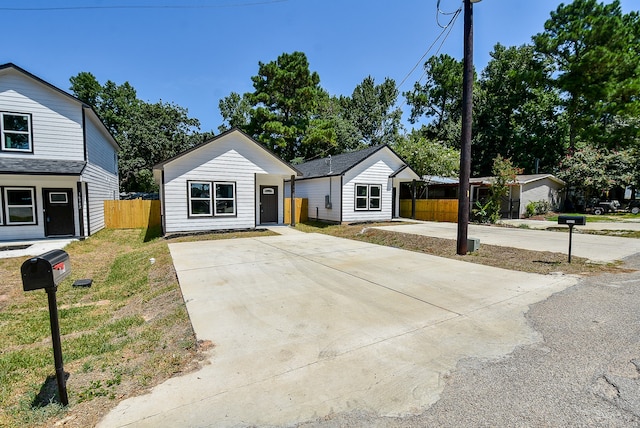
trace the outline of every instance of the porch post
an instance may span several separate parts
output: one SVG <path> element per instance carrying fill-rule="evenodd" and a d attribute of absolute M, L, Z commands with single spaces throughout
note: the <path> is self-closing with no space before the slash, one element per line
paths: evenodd
<path fill-rule="evenodd" d="M 411 219 L 415 220 L 416 216 L 416 179 L 412 180 L 412 198 L 411 215 Z"/>
<path fill-rule="evenodd" d="M 291 190 L 290 210 L 291 216 L 290 220 L 290 225 L 294 228 L 296 224 L 295 219 L 295 213 L 296 215 L 295 208 L 296 205 L 295 200 L 295 175 L 291 175 L 291 182 L 290 186 L 291 186 L 290 190 Z"/>

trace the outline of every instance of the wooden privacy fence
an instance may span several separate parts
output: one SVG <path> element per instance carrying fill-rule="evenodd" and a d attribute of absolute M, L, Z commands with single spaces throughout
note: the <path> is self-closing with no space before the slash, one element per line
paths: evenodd
<path fill-rule="evenodd" d="M 304 222 L 308 220 L 308 200 L 305 198 L 295 198 L 295 219 L 296 223 Z M 291 198 L 285 198 L 284 223 L 289 225 L 291 222 Z"/>
<path fill-rule="evenodd" d="M 456 223 L 458 218 L 458 200 L 452 199 L 434 199 L 422 200 L 416 200 L 415 218 L 418 220 L 429 221 L 451 222 Z M 411 218 L 412 210 L 412 200 L 400 200 L 400 216 L 406 218 Z"/>
<path fill-rule="evenodd" d="M 108 228 L 118 229 L 133 228 L 147 228 L 161 225 L 161 209 L 159 200 L 148 200 L 136 199 L 134 200 L 104 200 L 104 206 L 105 226 Z"/>

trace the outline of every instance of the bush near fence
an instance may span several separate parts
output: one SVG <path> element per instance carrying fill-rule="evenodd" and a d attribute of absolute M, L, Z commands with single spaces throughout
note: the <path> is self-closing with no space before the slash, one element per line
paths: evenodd
<path fill-rule="evenodd" d="M 416 200 L 415 219 L 419 220 L 428 221 L 451 222 L 456 223 L 458 218 L 458 200 L 452 199 L 430 199 L 426 200 Z M 412 210 L 412 200 L 400 200 L 400 216 L 406 218 L 411 218 Z"/>
<path fill-rule="evenodd" d="M 295 219 L 296 223 L 306 222 L 308 219 L 308 200 L 305 198 L 295 198 Z M 291 198 L 285 198 L 284 207 L 284 224 L 291 224 Z"/>
<path fill-rule="evenodd" d="M 105 227 L 115 229 L 138 228 L 149 228 L 161 225 L 161 209 L 159 200 L 148 200 L 136 199 L 134 200 L 108 200 L 104 201 Z"/>

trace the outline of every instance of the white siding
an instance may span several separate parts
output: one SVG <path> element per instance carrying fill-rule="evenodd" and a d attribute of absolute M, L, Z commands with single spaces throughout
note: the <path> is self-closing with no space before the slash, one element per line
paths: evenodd
<path fill-rule="evenodd" d="M 168 163 L 164 167 L 163 216 L 164 214 L 165 233 L 213 230 L 255 228 L 257 220 L 256 207 L 256 174 L 266 174 L 279 176 L 277 180 L 260 177 L 260 183 L 277 184 L 283 189 L 283 179 L 294 172 L 276 158 L 239 133 L 230 133 Z M 188 181 L 227 181 L 236 183 L 236 216 L 231 217 L 221 216 L 189 218 L 187 197 Z"/>
<path fill-rule="evenodd" d="M 340 213 L 341 201 L 341 176 L 336 176 L 332 177 L 325 177 L 295 181 L 295 188 L 296 198 L 306 198 L 308 201 L 308 217 L 311 219 L 317 219 L 326 221 L 337 222 L 341 221 Z M 331 210 L 325 207 L 325 196 L 330 195 L 332 206 Z"/>
<path fill-rule="evenodd" d="M 99 123 L 93 114 L 87 114 L 85 122 L 87 151 L 89 162 L 98 166 L 110 174 L 116 175 L 118 172 L 117 166 L 116 147 L 110 143 L 110 137 L 105 130 L 103 125 Z"/>
<path fill-rule="evenodd" d="M 374 221 L 391 220 L 392 216 L 392 179 L 389 177 L 403 165 L 401 161 L 388 149 L 381 149 L 347 172 L 344 177 L 343 184 L 342 203 L 343 207 L 342 222 Z M 355 211 L 355 184 L 377 184 L 381 185 L 381 211 Z"/>
<path fill-rule="evenodd" d="M 5 70 L 0 76 L 0 111 L 23 113 L 30 113 L 32 117 L 33 154 L 27 154 L 31 158 L 38 158 L 72 160 L 84 160 L 84 151 L 82 121 L 82 109 L 80 103 L 64 96 L 21 73 L 11 70 Z M 0 156 L 21 156 L 14 152 L 8 153 L 0 151 Z"/>
<path fill-rule="evenodd" d="M 44 220 L 44 213 L 43 188 L 69 189 L 73 189 L 74 209 L 74 220 L 75 234 L 79 235 L 78 205 L 76 187 L 77 177 L 64 177 L 56 176 L 50 177 L 23 175 L 0 175 L 0 187 L 28 187 L 35 188 L 35 196 L 36 206 L 35 208 L 37 225 L 6 225 L 5 212 L 6 201 L 4 201 L 4 191 L 0 192 L 0 205 L 2 208 L 2 223 L 0 226 L 0 241 L 40 239 L 45 237 Z"/>
<path fill-rule="evenodd" d="M 88 191 L 88 209 L 85 213 L 85 218 L 88 214 L 88 219 L 89 223 L 88 228 L 85 220 L 85 234 L 93 234 L 105 227 L 104 210 L 104 200 L 108 200 L 119 199 L 118 186 L 118 179 L 117 175 L 108 172 L 96 165 L 92 164 L 87 164 L 81 177 L 82 181 L 87 183 Z"/>

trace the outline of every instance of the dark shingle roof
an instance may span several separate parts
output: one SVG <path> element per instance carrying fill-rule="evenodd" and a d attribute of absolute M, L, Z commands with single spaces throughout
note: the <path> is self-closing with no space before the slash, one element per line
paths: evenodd
<path fill-rule="evenodd" d="M 80 175 L 87 163 L 83 161 L 55 160 L 41 159 L 10 158 L 0 158 L 0 174 L 17 174 L 24 175 L 28 174 L 37 175 Z"/>
<path fill-rule="evenodd" d="M 303 174 L 303 178 L 313 178 L 327 176 L 334 176 L 341 175 L 374 153 L 386 146 L 380 145 L 371 147 L 358 151 L 345 153 L 333 156 L 332 155 L 329 162 L 329 157 L 314 160 L 295 166 Z"/>

